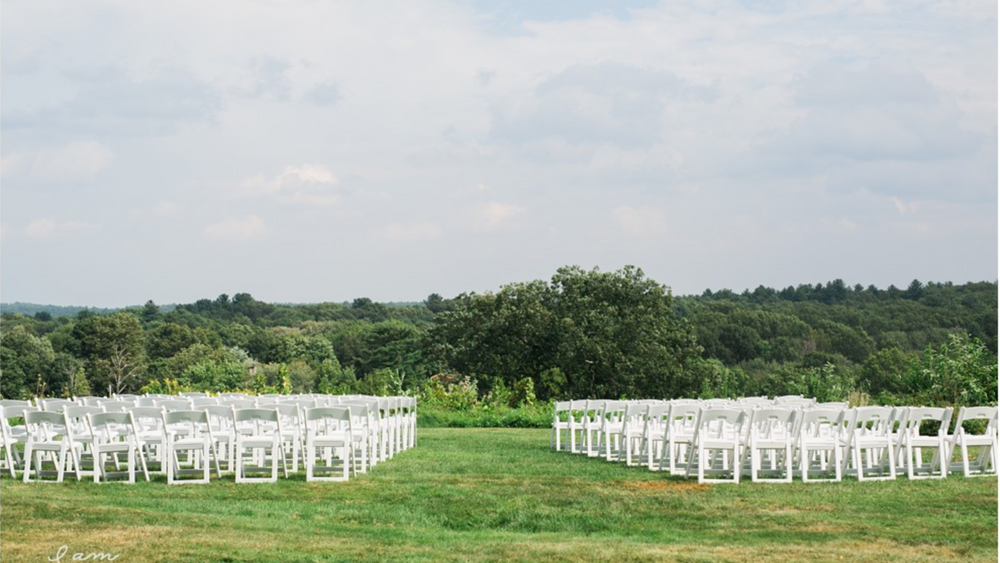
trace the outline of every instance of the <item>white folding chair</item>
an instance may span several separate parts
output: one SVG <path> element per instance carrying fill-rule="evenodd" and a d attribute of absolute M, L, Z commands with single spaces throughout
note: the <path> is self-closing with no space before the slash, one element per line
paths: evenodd
<path fill-rule="evenodd" d="M 384 461 L 392 457 L 394 448 L 391 411 L 392 409 L 392 399 L 385 397 L 379 397 L 375 399 L 377 406 L 372 412 L 376 415 L 378 424 L 379 440 L 379 461 Z"/>
<path fill-rule="evenodd" d="M 235 472 L 236 429 L 232 407 L 214 404 L 195 406 L 194 410 L 199 410 L 207 412 L 212 433 L 212 440 L 216 451 L 220 458 L 220 471 L 222 466 L 221 461 L 225 460 L 225 472 Z"/>
<path fill-rule="evenodd" d="M 276 482 L 278 478 L 278 467 L 282 466 L 286 478 L 288 473 L 283 450 L 281 436 L 282 432 L 281 421 L 278 411 L 272 408 L 233 409 L 236 432 L 235 456 L 236 464 L 236 483 Z M 270 473 L 270 477 L 249 477 L 248 473 Z M 266 463 L 270 456 L 270 464 Z"/>
<path fill-rule="evenodd" d="M 0 399 L 0 407 L 28 407 L 30 408 L 35 406 L 28 400 L 2 399 Z"/>
<path fill-rule="evenodd" d="M 145 480 L 149 481 L 149 475 L 143 459 L 138 453 L 139 447 L 138 432 L 131 412 L 105 412 L 88 415 L 87 420 L 93 440 L 94 473 L 93 477 L 95 484 L 103 479 L 105 483 L 113 478 L 124 477 L 127 483 L 135 483 L 136 463 L 137 456 Z M 105 456 L 111 456 L 115 471 L 108 471 Z M 119 454 L 125 454 L 126 471 L 121 471 Z"/>
<path fill-rule="evenodd" d="M 797 447 L 796 454 L 799 469 L 803 482 L 816 481 L 842 481 L 844 446 L 842 435 L 844 428 L 844 409 L 822 409 L 818 408 L 802 410 L 798 426 L 796 442 Z"/>
<path fill-rule="evenodd" d="M 702 408 L 699 414 L 693 441 L 694 455 L 688 458 L 687 474 L 697 473 L 698 483 L 739 483 L 741 473 L 742 445 L 746 414 L 742 408 L 728 408 Z"/>
<path fill-rule="evenodd" d="M 671 405 L 667 403 L 649 405 L 645 416 L 642 440 L 642 451 L 646 456 L 646 464 L 649 471 L 662 471 L 661 459 L 665 450 L 665 433 L 670 420 L 669 416 Z"/>
<path fill-rule="evenodd" d="M 404 449 L 409 449 L 415 446 L 416 427 L 417 417 L 416 411 L 417 401 L 416 397 L 403 397 L 401 400 L 401 408 L 403 409 L 404 445 Z"/>
<path fill-rule="evenodd" d="M 87 475 L 97 467 L 93 454 L 92 446 L 94 439 L 90 427 L 87 423 L 87 416 L 104 412 L 103 407 L 95 406 L 76 406 L 64 405 L 63 408 L 67 425 L 65 435 L 69 443 L 76 468 L 82 476 Z M 90 462 L 92 470 L 84 470 L 84 461 Z"/>
<path fill-rule="evenodd" d="M 208 396 L 192 396 L 187 398 L 193 407 L 197 409 L 197 407 L 204 406 L 219 405 L 219 402 L 217 398 Z"/>
<path fill-rule="evenodd" d="M 949 471 L 961 471 L 965 477 L 983 476 L 996 476 L 997 472 L 998 440 L 998 427 L 997 418 L 998 408 L 994 406 L 982 407 L 960 407 L 955 428 L 949 448 Z M 974 433 L 969 429 L 965 429 L 965 423 L 979 421 L 979 426 L 984 429 L 982 433 Z M 970 456 L 969 447 L 978 447 L 978 453 L 974 460 Z M 953 462 L 955 453 L 961 454 L 960 462 Z"/>
<path fill-rule="evenodd" d="M 25 401 L 5 401 L 6 405 L 0 406 L 0 440 L 2 440 L 3 456 L 2 460 L 10 474 L 12 478 L 16 478 L 16 471 L 24 468 L 24 462 L 17 444 L 25 444 L 27 437 L 27 431 L 23 421 L 25 411 L 26 412 L 39 410 Z M 11 424 L 12 420 L 21 420 L 21 424 Z"/>
<path fill-rule="evenodd" d="M 359 473 L 366 473 L 369 467 L 374 467 L 377 462 L 374 448 L 372 444 L 378 434 L 372 428 L 373 424 L 371 411 L 367 405 L 345 403 L 339 406 L 348 408 L 351 414 L 351 428 L 352 448 L 351 454 L 352 466 L 356 476 Z"/>
<path fill-rule="evenodd" d="M 892 435 L 893 407 L 868 406 L 854 408 L 847 436 L 847 450 L 849 454 L 844 463 L 851 463 L 858 481 L 896 479 L 896 462 Z"/>
<path fill-rule="evenodd" d="M 930 478 L 946 478 L 948 469 L 947 456 L 948 456 L 947 431 L 952 418 L 953 408 L 909 407 L 903 428 L 899 431 L 905 470 L 909 479 Z M 921 427 L 926 423 L 938 423 L 936 434 L 921 434 Z M 925 461 L 924 450 L 933 450 L 931 457 Z"/>
<path fill-rule="evenodd" d="M 305 436 L 300 407 L 293 403 L 279 403 L 270 408 L 277 410 L 281 421 L 281 431 L 282 449 L 286 456 L 290 456 L 292 472 L 297 472 L 302 453 Z"/>
<path fill-rule="evenodd" d="M 604 410 L 600 420 L 598 452 L 603 445 L 605 461 L 613 461 L 613 456 L 616 456 L 620 450 L 622 434 L 624 429 L 624 418 L 628 403 L 624 401 L 606 401 Z"/>
<path fill-rule="evenodd" d="M 650 404 L 636 402 L 627 404 L 622 419 L 622 428 L 620 434 L 621 440 L 618 457 L 619 461 L 624 460 L 627 466 L 639 465 L 646 435 L 646 419 Z M 632 461 L 635 454 L 636 460 Z"/>
<path fill-rule="evenodd" d="M 62 412 L 65 406 L 83 406 L 72 400 L 56 398 L 51 398 L 47 399 L 35 399 L 40 409 L 44 411 L 55 412 Z"/>
<path fill-rule="evenodd" d="M 779 482 L 788 483 L 792 482 L 793 464 L 793 448 L 798 411 L 787 408 L 757 408 L 750 412 L 746 449 L 749 460 L 750 474 L 752 482 Z"/>
<path fill-rule="evenodd" d="M 353 420 L 354 438 L 356 446 L 364 444 L 366 450 L 362 456 L 362 473 L 366 472 L 369 467 L 374 468 L 379 462 L 379 456 L 381 437 L 378 419 L 378 409 L 377 402 L 366 398 L 357 397 L 340 401 L 339 405 L 355 407 L 351 409 Z"/>
<path fill-rule="evenodd" d="M 569 451 L 572 453 L 584 453 L 583 447 L 586 442 L 585 433 L 585 425 L 587 401 L 576 400 L 572 400 L 567 411 L 567 423 L 569 439 Z"/>
<path fill-rule="evenodd" d="M 209 484 L 211 467 L 213 460 L 217 477 L 221 474 L 212 436 L 208 413 L 203 411 L 179 410 L 181 411 L 168 411 L 163 414 L 164 426 L 164 452 L 168 484 Z M 187 454 L 186 462 L 183 466 L 179 455 L 183 452 Z M 185 475 L 200 476 L 200 478 L 180 479 Z"/>
<path fill-rule="evenodd" d="M 605 408 L 608 401 L 604 400 L 588 400 L 586 404 L 584 418 L 585 448 L 585 452 L 588 457 L 596 457 L 600 455 L 599 444 L 600 446 L 600 434 L 603 422 Z"/>
<path fill-rule="evenodd" d="M 175 397 L 170 399 L 159 399 L 154 402 L 154 406 L 164 409 L 166 412 L 179 411 L 187 411 L 192 409 L 191 401 L 187 399 L 180 399 Z"/>
<path fill-rule="evenodd" d="M 701 407 L 695 403 L 671 403 L 667 424 L 664 429 L 664 445 L 660 463 L 661 471 L 665 465 L 671 475 L 678 475 L 685 474 L 688 461 L 692 454 L 692 450 L 698 417 Z"/>
<path fill-rule="evenodd" d="M 254 408 L 258 406 L 257 402 L 256 400 L 244 397 L 219 397 L 219 404 L 225 406 L 232 408 L 239 409 Z"/>
<path fill-rule="evenodd" d="M 306 440 L 305 457 L 306 481 L 348 481 L 353 449 L 353 440 L 352 417 L 350 407 L 320 407 L 306 408 L 304 412 Z M 332 462 L 335 454 L 339 461 L 339 467 Z M 319 476 L 316 472 L 331 473 L 327 476 Z M 320 465 L 316 464 L 318 459 L 324 462 Z M 340 476 L 336 474 L 339 470 Z"/>
<path fill-rule="evenodd" d="M 25 444 L 24 459 L 25 464 L 22 478 L 25 483 L 32 481 L 32 472 L 35 480 L 41 482 L 52 482 L 41 478 L 55 476 L 55 482 L 62 482 L 66 472 L 72 472 L 78 481 L 80 476 L 71 451 L 71 441 L 57 430 L 61 428 L 63 432 L 67 426 L 64 413 L 48 411 L 25 411 L 24 416 L 27 435 Z M 52 470 L 44 469 L 45 458 L 49 458 L 54 466 Z"/>
<path fill-rule="evenodd" d="M 563 430 L 568 433 L 570 425 L 570 418 L 569 414 L 571 401 L 557 401 L 554 406 L 551 437 L 550 440 L 550 448 L 554 448 L 557 452 L 561 450 L 562 436 Z"/>
<path fill-rule="evenodd" d="M 158 468 L 156 473 L 166 473 L 166 467 L 164 449 L 164 440 L 165 434 L 163 413 L 163 408 L 148 406 L 149 407 L 137 406 L 128 410 L 132 415 L 135 426 L 138 445 L 138 454 L 149 472 L 151 464 L 155 462 Z"/>

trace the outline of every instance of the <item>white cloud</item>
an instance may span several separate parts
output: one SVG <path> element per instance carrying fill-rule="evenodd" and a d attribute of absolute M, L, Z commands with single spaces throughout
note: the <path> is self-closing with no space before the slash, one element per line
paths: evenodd
<path fill-rule="evenodd" d="M 900 215 L 912 214 L 918 211 L 921 205 L 920 201 L 905 202 L 897 197 L 892 197 L 891 200 L 894 206 Z"/>
<path fill-rule="evenodd" d="M 435 240 L 440 238 L 442 234 L 442 229 L 437 223 L 423 222 L 392 222 L 380 232 L 380 237 L 386 240 L 402 242 L 428 240 Z"/>
<path fill-rule="evenodd" d="M 209 238 L 221 240 L 247 240 L 261 237 L 267 233 L 267 229 L 265 224 L 261 218 L 255 215 L 250 215 L 242 219 L 228 219 L 214 224 L 208 225 L 205 229 L 205 233 Z"/>
<path fill-rule="evenodd" d="M 4 292 L 60 295 L 101 284 L 65 284 L 53 264 L 75 271 L 107 271 L 114 260 L 128 260 L 140 301 L 197 298 L 231 274 L 204 239 L 266 236 L 274 245 L 229 245 L 240 257 L 316 264 L 316 275 L 291 285 L 278 268 L 255 277 L 263 296 L 296 300 L 461 292 L 544 275 L 557 264 L 576 263 L 612 268 L 632 262 L 682 291 L 839 278 L 900 284 L 884 255 L 921 269 L 904 279 L 994 279 L 996 275 L 997 124 L 996 2 L 957 0 L 926 3 L 886 2 L 871 10 L 860 0 L 796 2 L 676 1 L 538 3 L 423 0 L 388 5 L 378 2 L 256 2 L 250 11 L 235 0 L 141 3 L 120 1 L 56 3 L 13 0 L 4 4 L 2 64 L 3 220 L 12 227 L 4 246 Z M 26 243 L 25 225 L 42 216 L 32 233 L 59 233 L 59 218 L 74 217 L 109 225 L 126 216 L 129 229 L 87 233 L 100 252 L 40 255 Z M 936 239 L 918 245 L 886 226 L 918 222 L 935 227 Z M 352 252 L 318 262 L 318 248 L 301 241 L 351 241 Z M 187 277 L 165 273 L 161 255 L 182 253 L 193 262 Z M 72 143 L 102 143 L 114 155 L 86 154 Z M 44 190 L 49 182 L 86 183 L 86 190 Z M 102 287 L 105 301 L 119 302 L 122 288 Z M 371 274 L 347 279 L 338 274 L 347 268 Z M 426 244 L 386 244 L 386 240 L 434 241 Z M 521 231 L 524 236 L 467 236 Z M 172 215 L 169 237 L 159 217 Z M 405 261 L 407 277 L 391 275 Z"/>
<path fill-rule="evenodd" d="M 213 89 L 189 69 L 176 66 L 165 66 L 158 60 L 144 61 L 142 73 L 122 63 L 120 56 L 109 54 L 104 59 L 90 60 L 83 64 L 67 64 L 65 59 L 76 60 L 84 52 L 76 52 L 52 61 L 49 70 L 62 77 L 53 84 L 51 78 L 39 88 L 36 81 L 24 80 L 42 91 L 35 93 L 44 103 L 15 103 L 3 112 L 3 127 L 9 130 L 48 130 L 51 136 L 94 134 L 131 137 L 154 136 L 174 133 L 187 124 L 213 122 L 219 109 L 220 101 Z M 54 95 L 45 89 L 65 94 L 62 99 L 51 99 Z M 112 40 L 102 38 L 106 43 L 113 44 Z"/>
<path fill-rule="evenodd" d="M 343 99 L 339 85 L 334 81 L 329 80 L 318 84 L 307 91 L 303 96 L 303 101 L 322 106 L 331 106 Z"/>
<path fill-rule="evenodd" d="M 814 66 L 807 75 L 796 83 L 795 100 L 804 113 L 803 118 L 794 125 L 785 147 L 794 157 L 833 156 L 862 161 L 881 160 L 908 160 L 924 162 L 975 153 L 984 139 L 962 128 L 962 112 L 950 94 L 934 85 L 925 74 L 911 68 L 883 63 L 876 63 L 857 68 L 844 64 L 825 63 Z"/>
<path fill-rule="evenodd" d="M 4 175 L 15 176 L 27 173 L 32 180 L 47 183 L 62 183 L 90 181 L 111 166 L 115 159 L 114 151 L 99 141 L 76 141 L 65 145 L 26 152 L 18 152 L 5 155 L 0 163 L 0 169 Z"/>
<path fill-rule="evenodd" d="M 493 201 L 477 206 L 474 214 L 478 228 L 494 229 L 510 225 L 515 219 L 526 213 L 525 208 L 515 205 Z"/>
<path fill-rule="evenodd" d="M 57 224 L 54 220 L 45 218 L 35 220 L 30 223 L 25 230 L 25 234 L 30 236 L 43 237 L 52 236 L 57 231 Z"/>
<path fill-rule="evenodd" d="M 96 228 L 96 226 L 86 222 L 74 221 L 57 221 L 50 218 L 39 218 L 29 223 L 25 230 L 25 234 L 31 237 L 46 238 L 50 238 L 83 230 L 88 230 Z"/>
<path fill-rule="evenodd" d="M 169 217 L 175 215 L 178 211 L 178 207 L 170 201 L 165 200 L 161 200 L 154 205 L 153 210 L 153 214 L 160 217 Z"/>
<path fill-rule="evenodd" d="M 642 238 L 662 236 L 668 230 L 662 213 L 659 209 L 649 206 L 632 207 L 628 206 L 622 206 L 612 210 L 612 216 L 621 231 L 630 236 Z"/>
<path fill-rule="evenodd" d="M 828 218 L 823 220 L 822 224 L 829 228 L 832 232 L 849 233 L 857 231 L 860 229 L 860 225 L 856 222 L 845 216 L 842 216 L 836 219 L 832 219 Z"/>
<path fill-rule="evenodd" d="M 269 179 L 260 174 L 245 179 L 234 188 L 229 190 L 231 196 L 241 198 L 265 197 L 281 203 L 294 204 L 303 204 L 315 206 L 327 206 L 335 204 L 340 201 L 340 195 L 329 191 L 338 184 L 338 178 L 326 166 L 305 164 L 301 166 L 289 166 L 281 173 Z"/>
<path fill-rule="evenodd" d="M 291 81 L 288 75 L 293 66 L 289 61 L 269 56 L 252 60 L 242 78 L 242 84 L 237 88 L 237 92 L 244 95 L 279 101 L 288 101 L 291 88 Z"/>
<path fill-rule="evenodd" d="M 664 120 L 668 104 L 703 103 L 717 96 L 713 89 L 685 83 L 670 71 L 641 69 L 625 64 L 607 62 L 595 65 L 576 65 L 548 77 L 528 95 L 520 95 L 505 104 L 498 104 L 491 134 L 498 140 L 520 143 L 546 139 L 560 139 L 572 144 L 610 144 L 627 147 L 649 147 L 664 135 L 666 124 Z"/>
<path fill-rule="evenodd" d="M 23 170 L 27 159 L 25 154 L 20 152 L 16 152 L 3 156 L 0 160 L 0 173 L 4 176 L 8 176 L 16 175 Z"/>

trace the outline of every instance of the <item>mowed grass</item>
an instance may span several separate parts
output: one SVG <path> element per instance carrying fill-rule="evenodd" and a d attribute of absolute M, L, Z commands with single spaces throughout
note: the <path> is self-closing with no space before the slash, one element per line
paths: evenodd
<path fill-rule="evenodd" d="M 133 485 L 78 483 L 24 485 L 5 477 L 0 484 L 0 556 L 4 562 L 55 560 L 61 545 L 69 548 L 62 561 L 70 561 L 73 553 L 118 554 L 117 562 L 495 561 L 934 561 L 997 561 L 997 479 L 987 478 L 881 482 L 703 485 L 688 480 L 550 450 L 546 429 L 421 429 L 419 446 L 347 483 L 307 483 L 301 474 L 274 484 L 235 484 L 231 475 L 208 485 L 167 486 L 164 479 Z"/>

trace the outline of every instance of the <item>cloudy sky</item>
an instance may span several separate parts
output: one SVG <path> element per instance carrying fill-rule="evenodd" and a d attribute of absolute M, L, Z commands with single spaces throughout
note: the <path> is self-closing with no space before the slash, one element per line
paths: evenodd
<path fill-rule="evenodd" d="M 0 296 L 2 300 L 99 306 L 184 302 L 241 292 L 272 302 L 342 301 L 364 296 L 381 301 L 421 300 L 429 294 L 495 290 L 504 283 L 548 278 L 562 264 L 616 270 L 632 263 L 679 294 L 830 281 L 905 287 L 912 279 L 959 282 L 997 279 L 997 4 L 994 0 L 808 1 L 613 0 L 568 2 L 459 0 L 326 2 L 311 0 L 172 0 L 168 2 L 4 0 L 0 31 L 0 111 L 2 175 Z"/>

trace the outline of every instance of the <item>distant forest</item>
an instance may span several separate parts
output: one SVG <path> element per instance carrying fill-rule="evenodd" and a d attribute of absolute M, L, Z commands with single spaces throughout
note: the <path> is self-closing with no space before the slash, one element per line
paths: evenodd
<path fill-rule="evenodd" d="M 539 401 L 589 397 L 705 397 L 794 394 L 865 402 L 927 404 L 997 403 L 997 282 L 956 284 L 913 281 L 907 288 L 848 285 L 841 280 L 778 289 L 761 286 L 752 291 L 706 290 L 702 295 L 674 297 L 666 287 L 632 266 L 612 273 L 564 266 L 550 279 L 512 283 L 495 292 L 462 294 L 448 299 L 434 293 L 421 303 L 379 303 L 363 297 L 348 303 L 270 304 L 241 293 L 164 307 L 151 302 L 122 310 L 5 304 L 0 315 L 0 393 L 4 398 L 191 390 L 268 392 L 419 393 L 463 383 L 483 396 L 510 394 Z"/>

